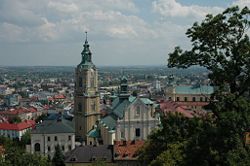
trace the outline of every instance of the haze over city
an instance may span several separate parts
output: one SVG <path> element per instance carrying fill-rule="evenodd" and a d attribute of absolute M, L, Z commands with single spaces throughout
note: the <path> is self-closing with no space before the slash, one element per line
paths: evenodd
<path fill-rule="evenodd" d="M 186 30 L 196 21 L 200 21 L 209 13 L 216 14 L 233 5 L 246 6 L 250 6 L 250 0 L 205 1 L 193 0 L 134 0 L 107 0 L 105 1 L 99 0 L 48 1 L 50 0 L 34 1 L 1 0 L 0 3 L 0 65 L 3 66 L 75 66 L 80 61 L 82 48 L 85 38 L 84 32 L 88 30 L 88 37 L 93 57 L 93 62 L 98 66 L 139 65 L 165 65 L 167 62 L 167 57 L 169 52 L 173 51 L 174 47 L 179 45 L 184 48 L 188 48 L 190 44 L 185 34 Z"/>

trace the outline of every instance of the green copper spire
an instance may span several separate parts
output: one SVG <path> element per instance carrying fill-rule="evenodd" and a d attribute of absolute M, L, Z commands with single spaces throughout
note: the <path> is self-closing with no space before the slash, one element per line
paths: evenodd
<path fill-rule="evenodd" d="M 92 54 L 89 48 L 89 46 L 87 38 L 87 32 L 85 32 L 86 36 L 85 38 L 85 42 L 83 46 L 84 48 L 82 52 L 81 51 L 82 59 L 82 60 L 80 64 L 79 65 L 79 66 L 86 67 L 94 66 L 94 64 L 92 62 Z"/>

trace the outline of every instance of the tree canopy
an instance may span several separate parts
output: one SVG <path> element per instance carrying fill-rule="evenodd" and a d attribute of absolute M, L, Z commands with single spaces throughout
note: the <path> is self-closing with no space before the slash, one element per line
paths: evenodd
<path fill-rule="evenodd" d="M 250 10 L 246 7 L 240 10 L 237 6 L 226 9 L 223 13 L 214 16 L 209 14 L 201 23 L 194 23 L 192 27 L 187 30 L 187 36 L 191 39 L 192 47 L 190 50 L 183 51 L 180 47 L 176 47 L 174 51 L 169 54 L 168 65 L 170 67 L 187 68 L 193 65 L 199 65 L 206 68 L 210 71 L 209 76 L 213 85 L 217 86 L 218 90 L 214 94 L 216 100 L 211 100 L 207 108 L 212 111 L 204 116 L 192 118 L 186 118 L 179 114 L 170 114 L 161 117 L 162 127 L 151 135 L 141 150 L 140 159 L 150 165 L 172 165 L 191 166 L 238 165 L 246 166 L 250 164 L 250 145 L 246 145 L 244 141 L 244 133 L 250 130 L 250 47 L 250 41 L 247 34 L 250 26 Z"/>
<path fill-rule="evenodd" d="M 187 37 L 191 39 L 192 45 L 191 50 L 183 51 L 180 47 L 176 47 L 174 51 L 169 54 L 168 65 L 170 67 L 186 68 L 196 64 L 204 67 L 211 71 L 209 77 L 214 85 L 218 86 L 222 90 L 227 83 L 230 88 L 230 92 L 241 94 L 248 90 L 249 90 L 250 78 L 249 76 L 250 72 L 250 42 L 247 33 L 250 26 L 250 10 L 246 7 L 241 10 L 236 6 L 227 9 L 222 13 L 215 16 L 208 14 L 204 20 L 200 24 L 195 22 L 192 27 L 188 29 L 186 33 Z"/>

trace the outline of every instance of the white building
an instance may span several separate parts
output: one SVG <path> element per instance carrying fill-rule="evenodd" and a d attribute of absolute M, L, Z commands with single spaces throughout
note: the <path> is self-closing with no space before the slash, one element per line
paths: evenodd
<path fill-rule="evenodd" d="M 43 123 L 36 127 L 36 129 L 32 130 L 31 135 L 31 144 L 30 149 L 27 149 L 32 153 L 39 153 L 45 155 L 50 155 L 50 157 L 53 157 L 55 150 L 55 146 L 58 145 L 60 146 L 63 153 L 65 153 L 75 148 L 75 133 L 72 122 L 64 119 L 57 119 L 55 120 L 47 120 L 43 122 Z"/>
<path fill-rule="evenodd" d="M 14 139 L 18 138 L 17 139 L 21 140 L 21 137 L 28 131 L 32 129 L 35 125 L 35 121 L 31 120 L 25 120 L 25 121 L 18 123 L 13 123 L 13 124 L 6 122 L 0 123 L 0 135 L 6 137 L 13 139 Z"/>

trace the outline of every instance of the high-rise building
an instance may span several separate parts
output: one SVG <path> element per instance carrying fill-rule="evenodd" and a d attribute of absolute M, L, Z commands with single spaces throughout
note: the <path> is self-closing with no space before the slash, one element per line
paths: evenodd
<path fill-rule="evenodd" d="M 76 138 L 78 138 L 87 144 L 92 144 L 94 140 L 92 139 L 94 138 L 87 137 L 87 133 L 91 130 L 100 116 L 99 105 L 98 80 L 98 74 L 96 66 L 93 64 L 92 59 L 92 54 L 89 48 L 89 46 L 87 38 L 87 32 L 86 34 L 86 38 L 85 43 L 83 46 L 84 48 L 81 54 L 82 56 L 82 60 L 80 64 L 76 67 L 75 72 L 75 85 L 74 104 L 75 124 Z"/>

